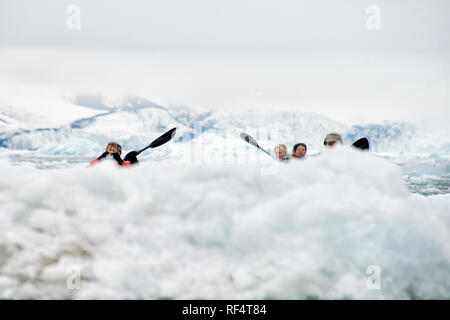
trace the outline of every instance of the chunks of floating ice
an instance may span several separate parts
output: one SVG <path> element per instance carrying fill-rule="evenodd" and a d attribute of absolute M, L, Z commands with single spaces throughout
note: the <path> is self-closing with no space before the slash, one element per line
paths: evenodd
<path fill-rule="evenodd" d="M 410 194 L 405 187 L 398 167 L 384 159 L 343 147 L 339 147 L 302 161 L 291 161 L 272 175 L 262 175 L 258 165 L 216 165 L 156 164 L 146 161 L 131 169 L 123 169 L 108 161 L 89 168 L 84 165 L 63 169 L 39 170 L 27 165 L 12 165 L 3 160 L 0 164 L 0 298 L 163 298 L 242 299 L 367 298 L 371 299 L 448 298 L 450 294 L 449 276 L 450 264 L 450 197 L 444 195 L 428 197 Z M 79 279 L 80 287 L 68 285 L 72 279 Z M 368 284 L 378 280 L 379 287 Z"/>

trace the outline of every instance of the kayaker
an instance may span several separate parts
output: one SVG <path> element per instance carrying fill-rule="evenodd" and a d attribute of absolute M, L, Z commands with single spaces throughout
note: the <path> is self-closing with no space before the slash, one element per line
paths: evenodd
<path fill-rule="evenodd" d="M 342 144 L 343 142 L 341 136 L 337 133 L 333 132 L 328 134 L 327 134 L 324 140 L 324 143 L 325 147 L 329 148 L 334 146 L 337 142 L 338 143 Z"/>
<path fill-rule="evenodd" d="M 120 166 L 132 166 L 132 164 L 130 161 L 126 161 L 121 158 L 121 153 L 122 149 L 120 145 L 118 143 L 114 142 L 109 142 L 104 153 L 96 159 L 89 163 L 91 165 L 95 164 L 111 156 Z"/>
<path fill-rule="evenodd" d="M 305 157 L 307 152 L 307 148 L 306 144 L 302 143 L 298 143 L 294 145 L 292 152 L 292 157 L 295 158 L 303 158 Z"/>
<path fill-rule="evenodd" d="M 278 144 L 274 149 L 276 156 L 278 159 L 283 161 L 288 160 L 286 157 L 287 152 L 287 148 L 286 145 L 282 144 Z"/>

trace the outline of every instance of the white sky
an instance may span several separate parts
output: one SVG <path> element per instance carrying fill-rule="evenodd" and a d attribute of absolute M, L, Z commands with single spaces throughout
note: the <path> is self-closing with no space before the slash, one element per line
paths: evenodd
<path fill-rule="evenodd" d="M 57 92 L 92 93 L 105 95 L 136 94 L 168 104 L 180 104 L 211 108 L 287 108 L 322 113 L 338 120 L 357 121 L 375 121 L 392 120 L 448 122 L 450 111 L 450 1 L 424 0 L 399 1 L 331 0 L 308 1 L 280 0 L 276 1 L 236 0 L 94 1 L 0 0 L 0 84 L 3 88 L 36 86 Z M 66 25 L 68 5 L 77 4 L 81 10 L 81 30 L 69 30 Z M 369 5 L 378 5 L 381 10 L 381 30 L 369 30 L 366 25 L 368 17 L 366 10 Z"/>

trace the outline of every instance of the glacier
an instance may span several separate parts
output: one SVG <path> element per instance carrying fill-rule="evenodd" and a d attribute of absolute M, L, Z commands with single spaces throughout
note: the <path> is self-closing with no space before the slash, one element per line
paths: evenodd
<path fill-rule="evenodd" d="M 213 132 L 220 138 L 226 135 L 239 135 L 240 131 L 259 132 L 264 127 L 268 133 L 263 141 L 271 146 L 279 142 L 292 145 L 299 141 L 305 142 L 314 152 L 321 149 L 324 136 L 331 131 L 341 132 L 345 143 L 349 144 L 361 137 L 369 137 L 372 151 L 383 153 L 402 153 L 413 154 L 436 153 L 449 155 L 450 150 L 449 129 L 407 123 L 387 122 L 380 124 L 348 125 L 319 114 L 308 112 L 268 110 L 262 111 L 233 109 L 229 110 L 201 111 L 186 107 L 165 107 L 137 97 L 127 97 L 122 104 L 108 110 L 99 107 L 93 116 L 77 118 L 60 126 L 30 128 L 26 123 L 33 122 L 36 116 L 30 115 L 16 116 L 16 122 L 24 122 L 21 126 L 5 125 L 11 122 L 11 114 L 0 111 L 0 147 L 12 150 L 23 150 L 34 151 L 42 149 L 48 154 L 65 154 L 62 149 L 47 148 L 52 145 L 66 143 L 70 139 L 82 139 L 89 143 L 105 144 L 111 139 L 120 140 L 125 149 L 135 149 L 148 143 L 150 139 L 173 127 L 178 127 L 178 142 L 185 142 L 205 132 Z M 202 126 L 200 132 L 194 132 L 195 122 Z M 91 103 L 85 106 L 79 105 L 81 109 L 92 108 Z M 85 101 L 75 98 L 75 102 L 79 103 Z M 91 151 L 84 149 L 84 154 Z M 276 136 L 271 138 L 270 133 Z"/>

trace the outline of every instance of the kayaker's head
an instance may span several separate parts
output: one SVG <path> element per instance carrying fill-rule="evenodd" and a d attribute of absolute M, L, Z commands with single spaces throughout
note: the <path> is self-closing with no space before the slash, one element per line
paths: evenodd
<path fill-rule="evenodd" d="M 274 149 L 275 153 L 277 158 L 281 160 L 285 160 L 285 159 L 287 152 L 287 147 L 283 144 L 279 144 L 281 145 L 277 145 Z"/>
<path fill-rule="evenodd" d="M 302 143 L 298 143 L 294 145 L 293 149 L 292 156 L 297 158 L 301 158 L 305 157 L 305 156 L 307 152 L 307 148 L 306 144 Z"/>
<path fill-rule="evenodd" d="M 342 140 L 341 136 L 337 133 L 328 133 L 324 140 L 324 145 L 327 147 L 332 147 L 337 143 L 343 143 Z"/>
<path fill-rule="evenodd" d="M 121 147 L 118 143 L 114 142 L 109 142 L 106 148 L 106 151 L 111 154 L 117 153 L 121 154 Z"/>

